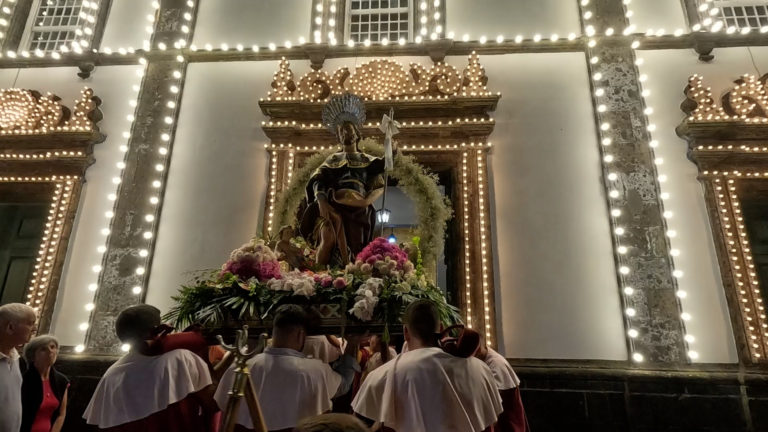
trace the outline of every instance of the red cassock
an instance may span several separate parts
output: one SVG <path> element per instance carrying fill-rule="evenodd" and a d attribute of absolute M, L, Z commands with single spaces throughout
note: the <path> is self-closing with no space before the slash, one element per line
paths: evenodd
<path fill-rule="evenodd" d="M 519 386 L 520 380 L 504 357 L 488 347 L 488 352 L 485 361 L 493 373 L 502 401 L 503 412 L 499 416 L 497 422 L 490 428 L 486 431 L 493 432 L 529 432 L 530 430 L 520 394 Z"/>
<path fill-rule="evenodd" d="M 201 415 L 201 406 L 194 396 L 190 396 L 178 402 L 170 405 L 165 409 L 147 417 L 113 427 L 103 429 L 99 429 L 108 432 L 212 432 L 210 421 Z"/>

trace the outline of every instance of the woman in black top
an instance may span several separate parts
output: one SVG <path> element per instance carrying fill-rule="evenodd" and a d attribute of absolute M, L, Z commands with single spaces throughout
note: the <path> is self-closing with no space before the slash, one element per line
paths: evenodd
<path fill-rule="evenodd" d="M 59 343 L 53 336 L 46 335 L 33 338 L 24 348 L 24 356 L 28 367 L 23 376 L 22 391 L 22 426 L 19 432 L 61 432 L 65 419 L 69 381 L 67 377 L 57 371 L 53 367 L 58 355 Z"/>

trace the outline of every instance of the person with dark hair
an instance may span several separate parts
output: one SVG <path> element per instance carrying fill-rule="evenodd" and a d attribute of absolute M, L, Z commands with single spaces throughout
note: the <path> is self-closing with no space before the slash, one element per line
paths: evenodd
<path fill-rule="evenodd" d="M 359 420 L 352 415 L 346 414 L 333 413 L 331 414 L 325 414 L 309 418 L 301 421 L 293 430 L 293 432 L 369 432 L 369 429 Z"/>
<path fill-rule="evenodd" d="M 397 351 L 386 343 L 381 335 L 373 335 L 370 339 L 370 349 L 371 355 L 366 364 L 365 371 L 361 379 L 361 383 L 373 371 L 397 356 Z"/>
<path fill-rule="evenodd" d="M 48 335 L 43 335 L 34 338 L 24 346 L 24 356 L 27 366 L 27 371 L 23 374 L 22 395 L 22 424 L 20 432 L 61 432 L 65 420 L 68 395 L 69 382 L 68 378 L 53 367 L 59 353 L 59 342 L 55 337 Z"/>
<path fill-rule="evenodd" d="M 438 343 L 441 325 L 437 308 L 430 300 L 420 300 L 410 304 L 406 309 L 403 319 L 403 331 L 410 350 L 372 372 L 363 383 L 352 405 L 357 414 L 373 422 L 378 422 L 397 431 L 481 432 L 494 423 L 502 409 L 501 399 L 493 376 L 488 366 L 475 357 L 463 358 L 442 351 Z"/>
<path fill-rule="evenodd" d="M 359 368 L 355 357 L 361 337 L 349 335 L 343 356 L 331 366 L 320 360 L 308 358 L 302 353 L 311 316 L 299 305 L 283 305 L 277 309 L 273 322 L 272 345 L 251 360 L 250 374 L 267 428 L 271 431 L 289 431 L 305 418 L 315 416 L 331 410 L 333 397 L 345 394 L 349 391 L 355 373 Z M 227 407 L 228 395 L 234 380 L 234 369 L 230 369 L 224 375 L 216 392 L 216 400 L 223 411 Z M 254 426 L 245 403 L 239 406 L 237 422 L 240 429 L 252 430 Z"/>
<path fill-rule="evenodd" d="M 203 359 L 188 349 L 182 348 L 157 350 L 157 345 L 162 343 L 160 337 L 171 329 L 162 324 L 159 309 L 149 305 L 138 305 L 127 308 L 120 313 L 115 324 L 116 333 L 121 342 L 130 346 L 130 351 L 107 370 L 98 385 L 84 415 L 88 423 L 110 432 L 211 432 L 212 426 L 211 418 L 218 409 L 213 399 L 214 385 L 207 365 Z"/>

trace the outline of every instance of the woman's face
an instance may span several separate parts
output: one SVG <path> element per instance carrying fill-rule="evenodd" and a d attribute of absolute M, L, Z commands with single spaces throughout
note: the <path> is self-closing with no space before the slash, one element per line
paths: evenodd
<path fill-rule="evenodd" d="M 56 361 L 59 349 L 58 345 L 52 341 L 45 346 L 38 348 L 35 354 L 34 363 L 36 367 L 48 367 L 53 365 Z"/>

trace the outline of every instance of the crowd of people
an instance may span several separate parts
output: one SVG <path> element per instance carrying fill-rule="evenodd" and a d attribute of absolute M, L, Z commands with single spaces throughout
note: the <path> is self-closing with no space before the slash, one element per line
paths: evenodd
<path fill-rule="evenodd" d="M 236 432 L 265 429 L 280 432 L 391 431 L 524 432 L 529 430 L 519 391 L 519 380 L 507 361 L 486 345 L 478 333 L 460 328 L 458 335 L 443 333 L 437 309 L 429 300 L 412 302 L 402 317 L 404 342 L 400 353 L 380 335 L 347 335 L 343 338 L 311 335 L 312 317 L 299 305 L 283 305 L 275 312 L 270 343 L 262 352 L 248 361 L 249 376 L 263 418 L 252 420 L 248 404 L 242 402 L 233 414 Z M 177 333 L 162 323 L 159 309 L 149 305 L 135 305 L 120 312 L 114 327 L 120 341 L 131 346 L 130 351 L 111 366 L 102 377 L 83 415 L 88 424 L 109 432 L 224 432 L 223 417 L 237 380 L 244 379 L 232 364 L 234 356 L 209 343 L 196 328 Z M 0 305 L 0 432 L 60 432 L 67 413 L 69 380 L 54 368 L 60 344 L 53 336 L 44 335 L 30 339 L 37 320 L 33 308 L 20 304 Z M 18 348 L 22 347 L 26 370 L 22 373 Z"/>

